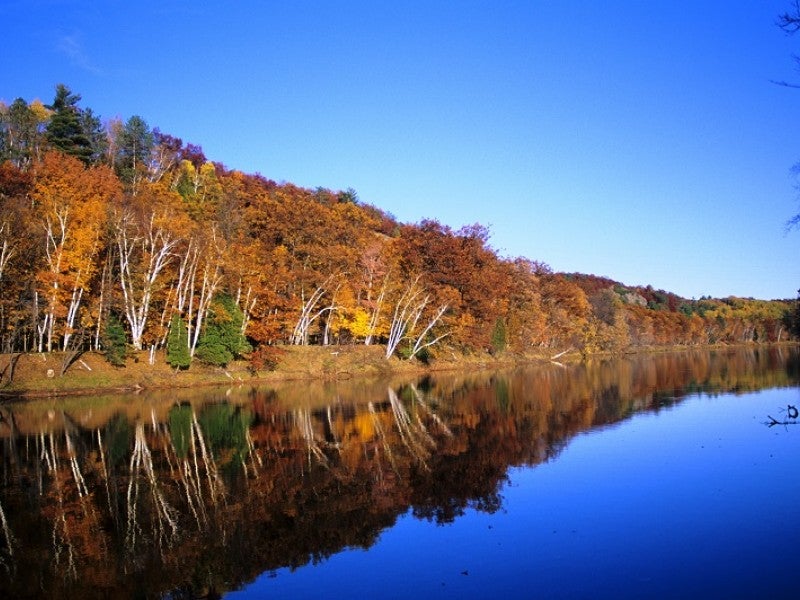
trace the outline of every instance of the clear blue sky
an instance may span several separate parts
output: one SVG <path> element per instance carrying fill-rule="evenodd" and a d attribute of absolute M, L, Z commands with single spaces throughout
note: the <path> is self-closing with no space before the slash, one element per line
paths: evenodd
<path fill-rule="evenodd" d="M 64 82 L 103 118 L 141 116 L 152 126 L 203 147 L 208 157 L 233 168 L 308 187 L 354 188 L 362 201 L 373 203 L 408 223 L 432 217 L 453 227 L 479 222 L 492 228 L 491 244 L 504 256 L 524 256 L 547 263 L 556 271 L 595 273 L 630 284 L 649 284 L 687 297 L 739 295 L 760 298 L 794 298 L 800 283 L 800 230 L 784 235 L 784 222 L 800 210 L 791 168 L 800 158 L 800 91 L 772 84 L 771 80 L 800 81 L 792 53 L 800 54 L 800 36 L 789 38 L 774 25 L 777 14 L 789 8 L 790 0 L 644 2 L 640 1 L 415 2 L 231 1 L 4 0 L 0 6 L 3 35 L 0 98 L 52 101 L 55 83 Z"/>

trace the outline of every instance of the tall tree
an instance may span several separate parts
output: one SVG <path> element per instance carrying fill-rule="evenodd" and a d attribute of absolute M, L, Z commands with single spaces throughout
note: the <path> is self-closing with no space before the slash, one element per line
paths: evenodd
<path fill-rule="evenodd" d="M 106 157 L 108 149 L 108 137 L 100 119 L 90 108 L 86 108 L 81 111 L 80 116 L 81 125 L 84 133 L 88 139 L 90 144 L 91 152 L 89 159 L 92 164 L 100 163 Z"/>
<path fill-rule="evenodd" d="M 144 182 L 141 193 L 124 205 L 116 207 L 112 219 L 113 234 L 118 265 L 118 276 L 122 294 L 123 309 L 131 331 L 132 344 L 137 351 L 142 349 L 148 320 L 150 316 L 151 304 L 163 286 L 163 279 L 166 268 L 176 259 L 176 249 L 186 233 L 186 216 L 181 212 L 180 197 L 158 185 Z"/>
<path fill-rule="evenodd" d="M 399 242 L 401 257 L 401 270 L 408 275 L 421 274 L 426 287 L 435 299 L 434 305 L 448 304 L 451 308 L 443 322 L 452 332 L 452 341 L 471 347 L 489 348 L 492 329 L 497 318 L 505 313 L 505 299 L 509 292 L 510 280 L 507 270 L 502 269 L 496 254 L 488 245 L 489 231 L 480 225 L 464 226 L 456 232 L 434 220 L 424 220 L 416 225 L 407 225 L 402 228 Z"/>
<path fill-rule="evenodd" d="M 17 167 L 24 170 L 28 169 L 34 161 L 40 158 L 44 145 L 44 127 L 50 116 L 49 110 L 39 101 L 35 100 L 29 104 L 23 98 L 18 98 L 9 106 L 0 103 L 0 161 L 9 160 Z"/>
<path fill-rule="evenodd" d="M 154 144 L 154 134 L 144 119 L 134 114 L 127 121 L 116 136 L 117 154 L 115 162 L 115 167 L 120 178 L 128 187 L 135 196 L 141 188 L 141 182 L 147 178 L 151 152 Z"/>
<path fill-rule="evenodd" d="M 82 96 L 72 93 L 68 87 L 59 83 L 56 87 L 56 94 L 52 104 L 46 108 L 52 111 L 52 115 L 46 127 L 46 135 L 48 143 L 54 148 L 79 159 L 86 164 L 90 164 L 93 154 L 92 143 L 84 128 L 84 123 L 81 117 L 82 110 L 77 106 Z"/>
<path fill-rule="evenodd" d="M 32 331 L 30 306 L 35 285 L 30 274 L 38 262 L 42 246 L 38 243 L 40 231 L 39 223 L 34 223 L 33 212 L 29 196 L 33 183 L 32 173 L 19 170 L 9 161 L 0 164 L 0 347 L 2 352 L 12 352 L 15 345 L 25 348 L 27 341 L 26 332 Z"/>
<path fill-rule="evenodd" d="M 106 208 L 111 200 L 119 194 L 118 182 L 109 168 L 103 166 L 86 169 L 78 159 L 50 150 L 36 167 L 36 179 L 32 195 L 42 226 L 45 263 L 38 274 L 39 294 L 42 299 L 42 318 L 37 325 L 39 334 L 39 349 L 52 350 L 58 336 L 62 336 L 64 348 L 68 345 L 73 329 L 77 328 L 84 295 L 97 271 L 99 255 L 105 243 L 104 234 L 106 227 Z"/>
<path fill-rule="evenodd" d="M 222 279 L 222 271 L 224 260 L 224 253 L 221 242 L 217 234 L 216 227 L 212 225 L 208 231 L 198 226 L 186 231 L 185 240 L 175 252 L 178 263 L 170 295 L 172 302 L 166 308 L 179 315 L 185 315 L 190 354 L 193 355 L 203 328 L 203 323 Z"/>

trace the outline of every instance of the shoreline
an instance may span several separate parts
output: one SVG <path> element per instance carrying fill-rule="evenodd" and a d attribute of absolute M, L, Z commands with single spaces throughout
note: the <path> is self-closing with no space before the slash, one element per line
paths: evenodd
<path fill-rule="evenodd" d="M 8 382 L 11 360 L 10 354 L 0 355 L 0 403 L 36 398 L 116 393 L 134 393 L 146 390 L 180 389 L 238 384 L 264 385 L 294 381 L 327 381 L 447 372 L 475 369 L 499 369 L 538 364 L 581 362 L 585 358 L 577 351 L 562 353 L 540 352 L 523 355 L 507 353 L 495 357 L 490 354 L 453 356 L 452 360 L 439 359 L 429 364 L 395 358 L 386 359 L 382 346 L 290 346 L 282 348 L 281 357 L 274 369 L 253 372 L 246 361 L 236 361 L 223 368 L 196 363 L 183 372 L 167 365 L 163 353 L 156 353 L 155 365 L 148 364 L 148 352 L 141 352 L 131 356 L 124 367 L 113 367 L 100 352 L 87 352 L 74 362 L 63 375 L 57 375 L 63 365 L 64 355 L 58 352 L 15 355 L 13 381 Z M 722 345 L 650 347 L 632 348 L 620 354 L 598 353 L 586 355 L 587 359 L 618 357 L 638 354 L 700 350 L 719 350 L 744 347 L 761 348 L 799 345 L 797 341 L 777 343 Z"/>

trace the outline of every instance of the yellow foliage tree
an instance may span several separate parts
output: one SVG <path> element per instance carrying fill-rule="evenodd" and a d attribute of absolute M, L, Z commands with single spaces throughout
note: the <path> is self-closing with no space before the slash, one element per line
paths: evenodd
<path fill-rule="evenodd" d="M 120 193 L 120 185 L 110 169 L 102 166 L 86 169 L 79 160 L 58 152 L 48 152 L 35 167 L 35 181 L 32 195 L 42 227 L 45 261 L 37 276 L 37 296 L 41 298 L 41 318 L 37 325 L 39 350 L 51 351 L 60 335 L 64 349 L 69 344 L 73 331 L 79 324 L 79 316 L 83 297 L 97 272 L 97 258 L 106 243 L 105 236 L 107 208 L 112 198 Z"/>

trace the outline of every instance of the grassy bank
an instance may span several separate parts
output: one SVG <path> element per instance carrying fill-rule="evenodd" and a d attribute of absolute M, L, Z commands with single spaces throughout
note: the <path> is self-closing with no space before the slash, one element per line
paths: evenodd
<path fill-rule="evenodd" d="M 152 389 L 186 388 L 204 385 L 227 385 L 233 383 L 264 383 L 301 380 L 347 379 L 357 377 L 370 378 L 439 371 L 511 367 L 522 363 L 549 362 L 553 357 L 551 352 L 524 356 L 508 354 L 496 357 L 485 354 L 460 355 L 444 354 L 428 365 L 419 362 L 385 358 L 383 346 L 284 346 L 274 369 L 253 372 L 246 361 L 237 361 L 223 368 L 206 365 L 196 360 L 189 370 L 175 370 L 167 364 L 163 353 L 156 353 L 154 364 L 149 364 L 149 355 L 145 352 L 129 357 L 124 367 L 113 367 L 100 353 L 86 352 L 61 375 L 66 355 L 57 352 L 46 354 L 33 353 L 13 356 L 13 378 L 10 379 L 12 355 L 0 355 L 0 397 L 28 397 Z M 699 347 L 656 347 L 632 349 L 630 353 L 683 351 Z M 574 352 L 563 355 L 556 354 L 558 362 L 570 362 L 582 359 L 579 353 Z M 729 347 L 713 346 L 705 349 Z M 598 353 L 597 357 L 610 356 Z"/>
<path fill-rule="evenodd" d="M 8 397 L 73 394 L 114 390 L 127 391 L 145 389 L 192 387 L 202 385 L 221 385 L 233 383 L 320 379 L 344 379 L 354 377 L 375 377 L 396 374 L 514 364 L 518 360 L 511 357 L 497 359 L 487 356 L 460 357 L 454 356 L 448 360 L 439 360 L 431 365 L 394 358 L 387 360 L 384 355 L 385 349 L 379 346 L 315 346 L 295 347 L 284 347 L 275 369 L 253 372 L 247 362 L 237 361 L 224 368 L 202 364 L 197 360 L 188 370 L 176 370 L 167 365 L 163 353 L 156 353 L 154 363 L 149 365 L 149 353 L 142 352 L 127 359 L 124 367 L 115 367 L 108 363 L 101 353 L 86 352 L 61 375 L 66 356 L 61 353 L 14 355 L 12 379 L 12 356 L 0 354 L 0 395 Z"/>

